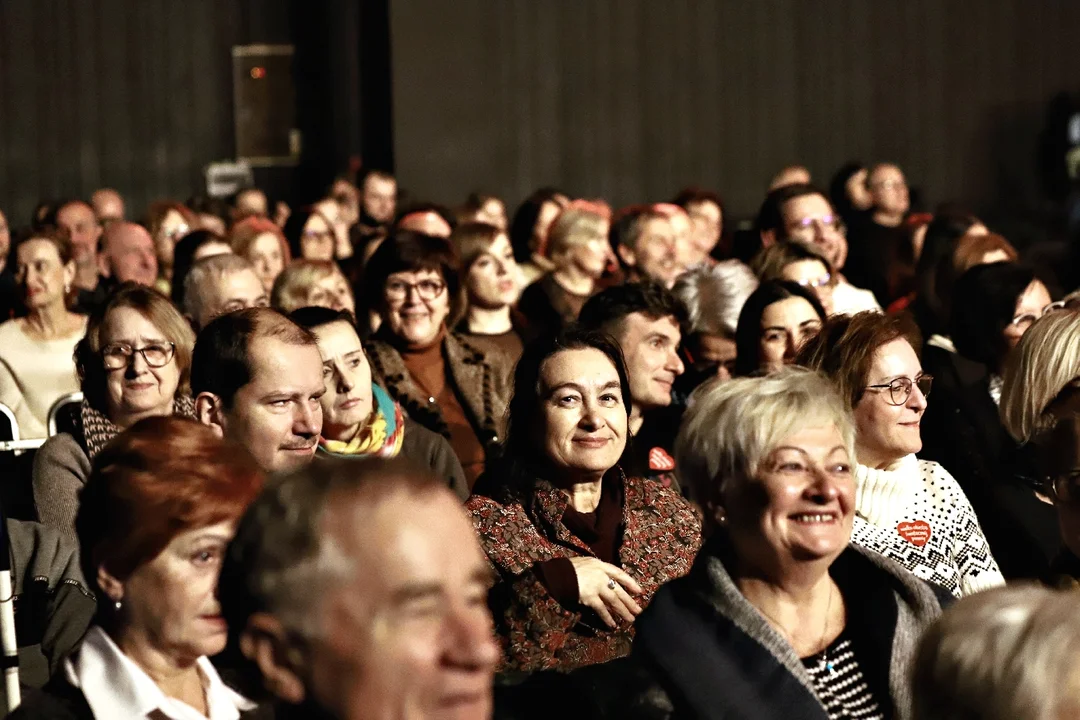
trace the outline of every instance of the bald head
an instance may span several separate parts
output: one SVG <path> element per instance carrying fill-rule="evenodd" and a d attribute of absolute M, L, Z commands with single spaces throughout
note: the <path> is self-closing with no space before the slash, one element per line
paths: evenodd
<path fill-rule="evenodd" d="M 399 229 L 417 232 L 436 237 L 450 238 L 452 230 L 448 222 L 437 212 L 430 210 L 424 210 L 410 213 L 401 218 L 397 225 Z"/>
<path fill-rule="evenodd" d="M 109 188 L 103 188 L 94 192 L 91 198 L 91 204 L 98 221 L 103 225 L 119 220 L 125 220 L 125 208 L 123 199 L 116 190 Z"/>
<path fill-rule="evenodd" d="M 139 224 L 123 221 L 110 223 L 103 236 L 101 251 L 98 258 L 102 275 L 113 278 L 119 282 L 133 281 L 150 287 L 156 279 L 158 269 L 153 240 L 149 232 Z"/>

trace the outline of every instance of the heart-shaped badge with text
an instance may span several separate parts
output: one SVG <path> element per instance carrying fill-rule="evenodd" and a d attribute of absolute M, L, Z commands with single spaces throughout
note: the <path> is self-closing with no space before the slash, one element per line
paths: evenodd
<path fill-rule="evenodd" d="M 921 547 L 927 544 L 931 536 L 931 527 L 927 522 L 920 520 L 902 522 L 897 526 L 897 530 L 900 536 L 917 547 Z"/>

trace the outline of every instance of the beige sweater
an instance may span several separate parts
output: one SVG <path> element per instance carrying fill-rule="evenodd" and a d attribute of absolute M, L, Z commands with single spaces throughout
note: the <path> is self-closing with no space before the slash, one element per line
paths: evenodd
<path fill-rule="evenodd" d="M 25 334 L 18 320 L 10 320 L 0 325 L 0 401 L 14 411 L 22 439 L 47 437 L 47 413 L 58 398 L 79 389 L 73 357 L 75 346 L 85 333 L 85 321 L 78 332 L 62 338 L 46 341 L 38 341 Z"/>

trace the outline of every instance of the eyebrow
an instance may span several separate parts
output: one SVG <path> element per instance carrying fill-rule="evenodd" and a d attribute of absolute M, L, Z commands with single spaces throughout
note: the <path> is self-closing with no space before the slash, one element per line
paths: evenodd
<path fill-rule="evenodd" d="M 585 387 L 575 382 L 565 382 L 549 389 L 545 397 L 549 397 L 561 389 L 567 388 L 575 390 L 583 395 L 587 392 Z M 621 383 L 616 380 L 610 380 L 598 389 L 605 390 L 613 388 L 621 389 Z"/>
<path fill-rule="evenodd" d="M 800 447 L 788 445 L 781 445 L 774 449 L 773 454 L 782 450 L 788 450 L 795 451 L 805 456 L 809 457 L 809 453 L 804 449 Z M 846 451 L 846 447 L 841 444 L 835 446 L 826 452 L 825 456 L 830 456 L 838 451 L 842 450 Z"/>

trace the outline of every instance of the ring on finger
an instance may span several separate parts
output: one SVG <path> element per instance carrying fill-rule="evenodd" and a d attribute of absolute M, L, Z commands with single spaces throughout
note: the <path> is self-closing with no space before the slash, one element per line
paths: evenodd
<path fill-rule="evenodd" d="M 607 585 L 608 589 L 612 590 L 616 590 L 617 585 L 616 581 L 612 578 L 609 578 Z"/>

